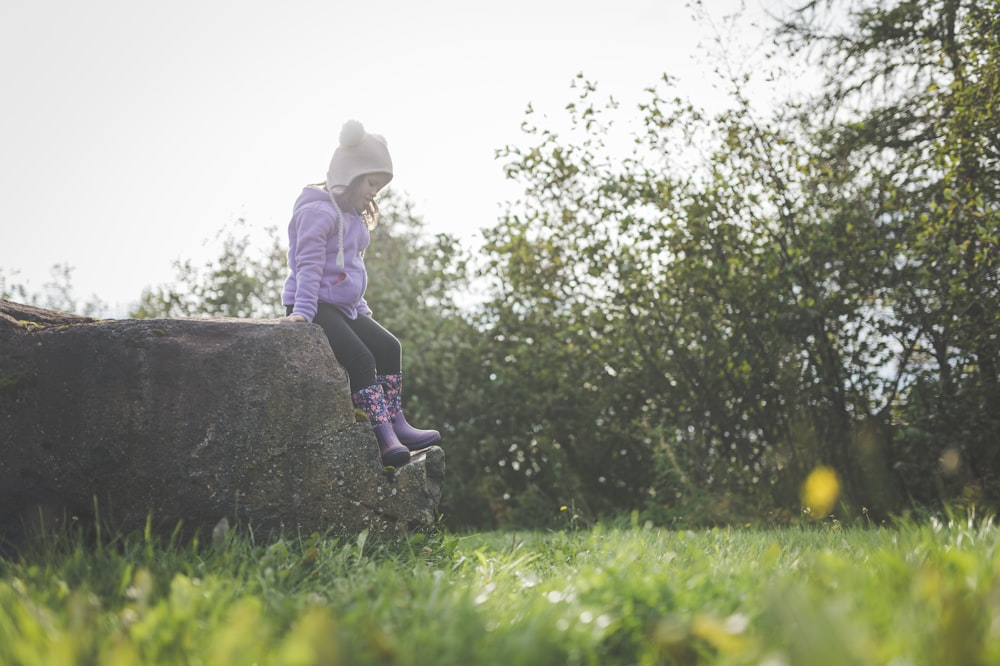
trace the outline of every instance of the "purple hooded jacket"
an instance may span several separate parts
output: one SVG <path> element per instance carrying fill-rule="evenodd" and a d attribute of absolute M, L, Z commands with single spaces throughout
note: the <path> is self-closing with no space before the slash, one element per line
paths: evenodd
<path fill-rule="evenodd" d="M 331 203 L 329 194 L 321 187 L 307 186 L 296 200 L 288 230 L 289 243 L 288 262 L 290 273 L 285 283 L 282 298 L 283 305 L 294 305 L 292 314 L 300 314 L 309 322 L 313 322 L 319 302 L 335 305 L 350 319 L 356 319 L 359 314 L 372 315 L 364 298 L 367 282 L 367 275 L 362 254 L 370 242 L 370 233 L 363 219 L 354 211 L 344 212 L 342 221 Z M 337 266 L 338 249 L 343 250 L 344 266 Z M 342 224 L 344 228 L 342 248 L 338 226 Z"/>

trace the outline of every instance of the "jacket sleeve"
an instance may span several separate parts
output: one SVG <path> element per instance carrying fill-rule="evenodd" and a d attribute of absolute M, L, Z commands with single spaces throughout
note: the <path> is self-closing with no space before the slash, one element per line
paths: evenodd
<path fill-rule="evenodd" d="M 359 314 L 370 317 L 373 314 L 364 297 L 362 297 L 357 306 Z"/>
<path fill-rule="evenodd" d="M 312 323 L 317 311 L 318 299 L 326 258 L 327 243 L 332 221 L 328 215 L 314 209 L 304 209 L 297 212 L 295 223 L 297 227 L 297 245 L 295 255 L 293 259 L 296 273 L 296 289 L 293 314 L 300 314 Z"/>

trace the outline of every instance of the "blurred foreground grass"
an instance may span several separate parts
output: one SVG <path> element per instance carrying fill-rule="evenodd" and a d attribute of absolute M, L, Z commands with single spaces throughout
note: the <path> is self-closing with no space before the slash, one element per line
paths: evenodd
<path fill-rule="evenodd" d="M 826 523 L 780 530 L 720 529 L 693 532 L 604 525 L 586 531 L 417 535 L 404 544 L 373 546 L 363 535 L 348 541 L 315 536 L 260 544 L 232 533 L 212 546 L 159 544 L 146 532 L 101 542 L 75 534 L 51 536 L 30 550 L 0 561 L 0 664 L 41 666 L 81 664 L 346 664 L 685 664 L 834 665 L 865 664 L 969 666 L 1000 663 L 1000 565 L 997 530 L 991 521 L 965 517 L 864 529 Z"/>

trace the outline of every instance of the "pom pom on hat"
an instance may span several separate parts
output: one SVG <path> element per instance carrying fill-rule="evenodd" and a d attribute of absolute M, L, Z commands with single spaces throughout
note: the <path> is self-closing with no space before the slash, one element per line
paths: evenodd
<path fill-rule="evenodd" d="M 360 144 L 363 140 L 365 135 L 365 131 L 362 123 L 356 120 L 348 120 L 343 126 L 340 133 L 339 140 L 340 145 L 348 147 L 354 147 Z"/>
<path fill-rule="evenodd" d="M 339 145 L 332 157 L 328 171 L 326 184 L 329 191 L 338 186 L 348 186 L 353 180 L 362 175 L 373 173 L 385 174 L 391 179 L 393 175 L 392 161 L 387 146 L 386 140 L 380 135 L 366 132 L 362 123 L 356 120 L 348 120 L 342 127 L 339 137 Z"/>

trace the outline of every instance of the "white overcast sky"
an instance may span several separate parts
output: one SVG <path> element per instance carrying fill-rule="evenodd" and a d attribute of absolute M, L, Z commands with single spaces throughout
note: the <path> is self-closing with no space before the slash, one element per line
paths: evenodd
<path fill-rule="evenodd" d="M 716 27 L 694 19 L 690 3 L 679 0 L 306 1 L 220 0 L 6 0 L 0 8 L 0 271 L 8 280 L 40 293 L 54 263 L 72 265 L 74 293 L 81 301 L 96 295 L 121 317 L 145 287 L 172 281 L 174 260 L 192 258 L 197 266 L 219 255 L 211 241 L 221 229 L 243 216 L 253 229 L 284 228 L 301 185 L 323 178 L 343 120 L 356 118 L 388 139 L 396 170 L 393 188 L 414 202 L 430 233 L 447 232 L 475 244 L 476 230 L 495 224 L 502 203 L 514 193 L 493 153 L 507 143 L 525 143 L 519 128 L 528 104 L 556 120 L 572 95 L 569 84 L 579 72 L 629 108 L 665 73 L 677 78 L 680 92 L 709 108 L 725 99 L 713 85 L 709 52 L 717 32 L 727 30 L 724 18 L 745 5 L 739 0 L 704 0 L 702 7 Z M 761 41 L 753 25 L 774 2 L 747 0 L 737 31 L 722 35 L 736 51 Z"/>

